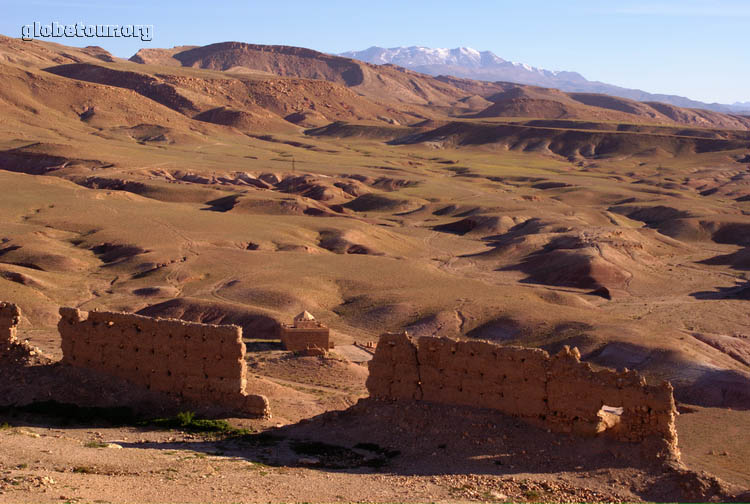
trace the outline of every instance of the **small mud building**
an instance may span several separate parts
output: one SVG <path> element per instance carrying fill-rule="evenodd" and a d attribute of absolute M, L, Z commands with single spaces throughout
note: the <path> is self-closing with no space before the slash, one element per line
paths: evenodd
<path fill-rule="evenodd" d="M 314 316 L 306 311 L 304 311 L 295 317 L 291 325 L 283 324 L 279 325 L 279 337 L 285 349 L 296 352 L 304 351 L 310 349 L 316 348 L 325 351 L 334 346 L 330 341 L 330 331 L 328 327 L 316 320 Z"/>

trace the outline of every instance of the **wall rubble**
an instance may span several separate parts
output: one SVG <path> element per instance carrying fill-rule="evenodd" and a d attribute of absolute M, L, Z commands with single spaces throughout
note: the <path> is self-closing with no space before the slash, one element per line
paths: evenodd
<path fill-rule="evenodd" d="M 29 343 L 28 340 L 22 341 L 18 339 L 17 331 L 21 318 L 21 310 L 17 305 L 6 302 L 0 302 L 0 359 L 5 361 L 5 363 L 11 362 L 16 364 L 27 363 L 42 360 L 47 358 L 40 349 Z"/>
<path fill-rule="evenodd" d="M 656 455 L 679 458 L 675 425 L 676 409 L 670 384 L 650 385 L 635 371 L 594 370 L 590 364 L 581 362 L 577 349 L 565 348 L 554 357 L 540 349 L 501 346 L 483 341 L 459 341 L 447 338 L 425 337 L 413 341 L 406 333 L 382 335 L 371 363 L 367 387 L 371 397 L 385 399 L 421 400 L 494 409 L 554 431 L 584 435 L 595 435 L 604 432 L 620 440 L 634 442 L 652 441 Z M 604 405 L 622 409 L 622 413 L 615 417 L 601 410 Z"/>
<path fill-rule="evenodd" d="M 186 322 L 180 320 L 158 319 L 132 314 L 93 311 L 87 312 L 72 308 L 61 308 L 58 329 L 62 340 L 63 362 L 75 366 L 91 369 L 119 377 L 152 390 L 169 393 L 192 403 L 217 405 L 238 413 L 256 416 L 270 416 L 268 400 L 262 395 L 247 394 L 246 387 L 245 345 L 242 341 L 242 329 L 236 326 L 220 326 Z"/>

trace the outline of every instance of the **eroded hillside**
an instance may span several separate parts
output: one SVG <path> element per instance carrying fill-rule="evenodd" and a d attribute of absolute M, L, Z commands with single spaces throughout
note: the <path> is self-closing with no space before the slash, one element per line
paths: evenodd
<path fill-rule="evenodd" d="M 249 343 L 273 338 L 276 325 L 307 309 L 332 328 L 336 344 L 373 341 L 381 332 L 407 329 L 413 335 L 486 339 L 503 344 L 540 347 L 555 353 L 565 345 L 578 346 L 583 360 L 598 366 L 636 369 L 651 379 L 670 379 L 678 402 L 745 415 L 750 407 L 750 258 L 750 139 L 748 118 L 514 85 L 428 77 L 391 66 L 379 67 L 307 50 L 227 43 L 204 47 L 144 51 L 124 62 L 95 47 L 82 49 L 2 38 L 0 42 L 0 214 L 0 298 L 23 307 L 22 334 L 55 358 L 61 354 L 55 328 L 58 306 L 121 311 L 204 322 L 240 324 Z M 342 392 L 326 381 L 287 398 L 280 415 L 286 421 L 349 405 L 362 393 L 363 371 L 354 364 L 331 364 L 356 385 Z M 288 391 L 288 361 L 258 358 L 255 369 L 279 380 L 266 392 L 272 400 Z M 733 453 L 722 468 L 742 482 L 741 453 Z"/>

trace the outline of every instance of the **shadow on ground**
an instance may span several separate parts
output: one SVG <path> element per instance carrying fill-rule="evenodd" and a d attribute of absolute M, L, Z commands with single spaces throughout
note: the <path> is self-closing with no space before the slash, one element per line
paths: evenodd
<path fill-rule="evenodd" d="M 696 299 L 703 300 L 723 300 L 727 299 L 750 300 L 750 283 L 746 283 L 738 286 L 728 287 L 719 287 L 714 291 L 701 291 L 689 294 Z"/>
<path fill-rule="evenodd" d="M 243 435 L 222 440 L 188 444 L 191 450 L 207 452 L 219 451 L 271 466 L 303 466 L 334 470 L 379 471 L 411 475 L 456 474 L 514 474 L 527 472 L 572 471 L 629 467 L 652 467 L 652 462 L 644 462 L 642 446 L 617 442 L 606 438 L 581 439 L 547 432 L 495 411 L 421 403 L 382 402 L 366 399 L 346 410 L 325 413 L 298 423 L 272 429 L 260 434 Z M 159 445 L 145 447 L 161 449 Z M 166 449 L 175 449 L 171 443 Z"/>

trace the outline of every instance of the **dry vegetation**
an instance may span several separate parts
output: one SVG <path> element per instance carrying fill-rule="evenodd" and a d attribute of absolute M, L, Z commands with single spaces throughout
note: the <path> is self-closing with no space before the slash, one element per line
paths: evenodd
<path fill-rule="evenodd" d="M 305 50 L 233 44 L 143 51 L 127 62 L 96 48 L 81 49 L 0 37 L 0 300 L 17 303 L 23 311 L 21 334 L 55 360 L 61 356 L 56 326 L 58 305 L 242 325 L 258 390 L 269 397 L 275 416 L 271 421 L 232 420 L 233 424 L 253 431 L 274 430 L 265 437 L 207 439 L 195 433 L 86 421 L 67 426 L 36 413 L 8 409 L 0 419 L 0 499 L 18 502 L 102 499 L 106 501 L 379 500 L 726 500 L 750 487 L 748 430 L 750 412 L 750 118 L 522 86 L 429 77 L 393 67 L 378 67 Z M 726 480 L 720 491 L 717 482 L 649 466 L 639 459 L 636 448 L 594 440 L 576 441 L 515 424 L 495 414 L 413 405 L 407 415 L 392 406 L 362 403 L 339 414 L 365 395 L 366 368 L 341 356 L 294 358 L 274 344 L 274 327 L 305 308 L 330 326 L 337 346 L 375 340 L 382 331 L 408 329 L 412 334 L 478 338 L 557 351 L 565 344 L 579 347 L 583 359 L 600 366 L 637 369 L 652 380 L 670 379 L 682 412 L 677 425 L 685 464 Z M 55 378 L 6 368 L 7 376 L 38 393 Z M 91 441 L 116 443 L 124 449 L 100 448 Z"/>

